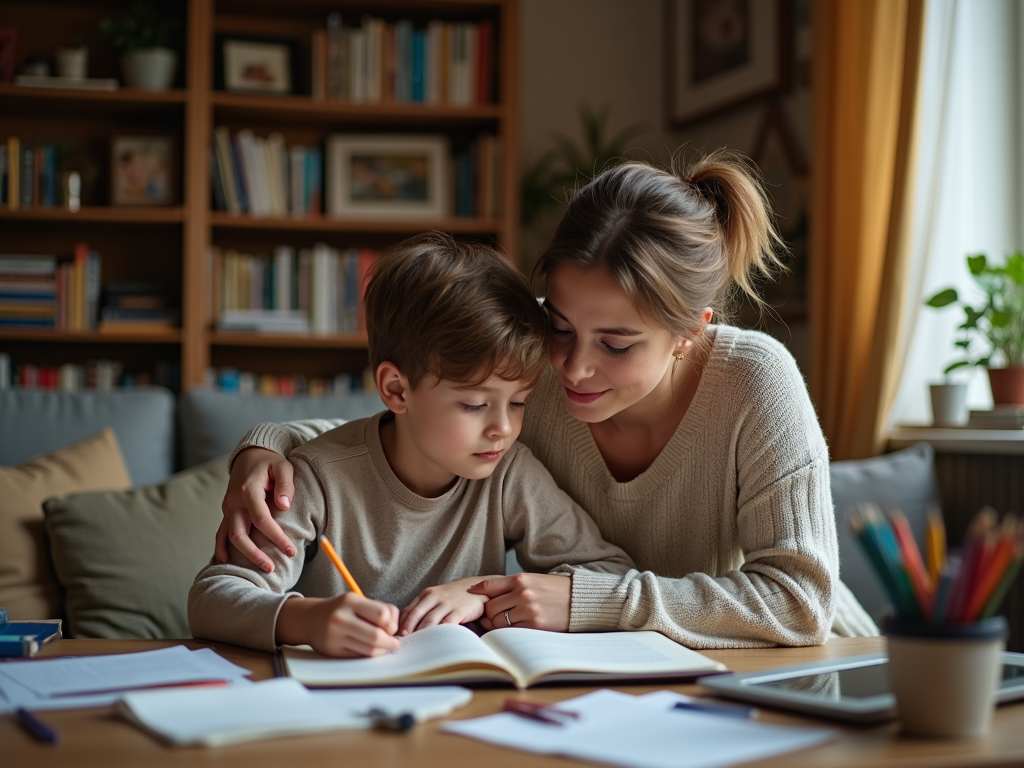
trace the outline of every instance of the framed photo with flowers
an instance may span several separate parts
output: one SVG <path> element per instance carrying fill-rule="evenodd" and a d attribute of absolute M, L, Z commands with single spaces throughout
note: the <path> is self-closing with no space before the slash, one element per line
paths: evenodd
<path fill-rule="evenodd" d="M 677 128 L 726 110 L 769 93 L 779 92 L 788 87 L 790 74 L 789 17 L 791 8 L 789 0 L 665 0 L 667 69 L 666 86 L 667 113 L 670 124 Z"/>

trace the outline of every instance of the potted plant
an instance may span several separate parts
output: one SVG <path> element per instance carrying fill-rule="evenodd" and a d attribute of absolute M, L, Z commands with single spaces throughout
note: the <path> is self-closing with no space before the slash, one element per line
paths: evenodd
<path fill-rule="evenodd" d="M 151 0 L 135 0 L 125 13 L 100 21 L 100 30 L 110 38 L 115 49 L 121 53 L 121 67 L 126 86 L 152 90 L 168 89 L 173 81 L 177 58 L 172 46 L 176 23 L 158 13 L 157 4 Z"/>
<path fill-rule="evenodd" d="M 984 254 L 968 255 L 967 263 L 971 276 L 984 293 L 984 300 L 979 303 L 969 302 L 961 298 L 954 287 L 941 290 L 926 301 L 927 306 L 940 309 L 957 303 L 964 312 L 964 321 L 958 328 L 959 334 L 955 344 L 963 357 L 946 367 L 944 374 L 966 366 L 982 366 L 987 369 L 995 405 L 1024 404 L 1024 252 L 1019 251 L 1007 257 L 1002 265 L 990 263 Z"/>

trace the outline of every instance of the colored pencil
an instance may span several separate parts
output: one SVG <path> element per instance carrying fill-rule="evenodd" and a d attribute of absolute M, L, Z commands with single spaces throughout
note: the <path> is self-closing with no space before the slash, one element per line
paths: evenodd
<path fill-rule="evenodd" d="M 873 567 L 876 575 L 881 583 L 882 589 L 889 601 L 897 612 L 902 614 L 904 609 L 898 587 L 891 572 L 882 555 L 880 548 L 867 523 L 861 514 L 855 514 L 849 518 L 849 525 L 865 555 Z"/>
<path fill-rule="evenodd" d="M 1007 515 L 1003 522 L 1002 528 L 990 553 L 985 557 L 980 565 L 978 577 L 968 600 L 965 621 L 975 621 L 1001 581 L 1012 560 L 1018 537 L 1018 528 L 1016 518 L 1012 515 Z"/>
<path fill-rule="evenodd" d="M 967 609 L 966 604 L 972 589 L 980 559 L 986 546 L 985 540 L 995 523 L 995 513 L 989 508 L 983 508 L 970 523 L 964 543 L 960 571 L 952 586 L 946 618 L 948 622 L 962 623 Z"/>
<path fill-rule="evenodd" d="M 960 570 L 961 561 L 959 552 L 950 552 L 945 561 L 935 592 L 935 596 L 931 612 L 931 623 L 936 624 L 941 624 L 945 622 L 952 586 Z"/>
<path fill-rule="evenodd" d="M 1021 567 L 1022 560 L 1024 560 L 1024 541 L 1018 540 L 1016 545 L 1012 562 L 1005 572 L 1002 579 L 978 618 L 985 619 L 991 617 L 999 607 Z"/>
<path fill-rule="evenodd" d="M 945 528 L 941 513 L 936 507 L 930 507 L 927 512 L 926 545 L 928 564 L 928 570 L 932 585 L 937 585 L 945 564 L 946 551 Z"/>
<path fill-rule="evenodd" d="M 901 613 L 908 618 L 918 618 L 921 614 L 920 606 L 915 598 L 911 580 L 891 526 L 889 522 L 877 507 L 870 506 L 866 508 L 868 527 L 874 531 L 879 542 L 882 555 L 892 574 L 902 601 L 903 609 Z"/>
<path fill-rule="evenodd" d="M 331 560 L 343 578 L 346 584 L 351 591 L 360 596 L 365 596 L 347 568 L 326 536 L 321 535 L 319 541 L 322 548 Z"/>
<path fill-rule="evenodd" d="M 897 508 L 889 510 L 888 517 L 913 589 L 919 609 L 926 619 L 929 617 L 932 604 L 932 591 L 933 587 L 907 519 Z"/>

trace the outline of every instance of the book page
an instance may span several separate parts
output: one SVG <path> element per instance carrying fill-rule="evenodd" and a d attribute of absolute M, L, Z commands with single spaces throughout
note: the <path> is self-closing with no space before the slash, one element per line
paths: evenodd
<path fill-rule="evenodd" d="M 666 676 L 702 670 L 722 670 L 724 666 L 655 632 L 561 633 L 518 628 L 493 630 L 483 637 L 483 641 L 509 660 L 509 666 L 517 670 L 523 684 L 529 684 L 556 673 L 583 673 L 566 675 L 566 679 L 583 679 L 587 673 L 615 674 L 627 676 Z"/>
<path fill-rule="evenodd" d="M 401 639 L 401 646 L 394 652 L 373 658 L 339 659 L 321 655 L 306 646 L 284 647 L 283 654 L 288 674 L 306 684 L 313 686 L 345 686 L 446 679 L 509 679 L 504 660 L 480 640 L 473 631 L 461 625 L 448 624 L 425 628 Z"/>

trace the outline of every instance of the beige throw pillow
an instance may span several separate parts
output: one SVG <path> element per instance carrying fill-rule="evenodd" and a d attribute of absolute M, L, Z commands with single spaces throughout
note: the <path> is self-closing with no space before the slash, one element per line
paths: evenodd
<path fill-rule="evenodd" d="M 12 620 L 62 618 L 59 589 L 50 560 L 44 525 L 42 502 L 51 496 L 81 491 L 130 488 L 131 480 L 113 430 L 108 428 L 91 438 L 11 467 L 0 467 L 0 606 L 6 607 Z"/>
<path fill-rule="evenodd" d="M 57 575 L 66 592 L 67 624 L 72 638 L 188 638 L 187 595 L 196 575 L 212 558 L 215 532 L 222 517 L 220 507 L 228 480 L 226 456 L 175 474 L 161 485 L 121 491 L 83 493 L 47 500 L 44 512 Z"/>

